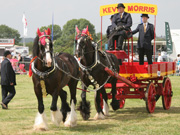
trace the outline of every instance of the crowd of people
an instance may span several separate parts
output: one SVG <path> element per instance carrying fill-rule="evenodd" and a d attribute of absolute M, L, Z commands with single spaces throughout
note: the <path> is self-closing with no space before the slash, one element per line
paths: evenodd
<path fill-rule="evenodd" d="M 180 75 L 180 54 L 178 54 L 177 57 L 178 58 L 174 61 L 177 63 L 177 68 L 176 73 L 179 77 Z"/>
<path fill-rule="evenodd" d="M 17 58 L 17 56 L 12 56 L 12 58 L 10 60 L 12 67 L 16 74 L 17 73 L 22 74 L 26 73 L 25 66 L 22 62 L 23 62 L 23 60 L 21 54 L 19 54 Z M 3 57 L 2 61 L 6 58 L 4 57 Z"/>

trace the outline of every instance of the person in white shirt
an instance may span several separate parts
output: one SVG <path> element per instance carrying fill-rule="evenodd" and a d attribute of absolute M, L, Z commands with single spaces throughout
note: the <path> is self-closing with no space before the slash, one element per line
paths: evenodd
<path fill-rule="evenodd" d="M 158 58 L 157 62 L 163 62 L 163 57 L 162 59 L 161 53 L 158 53 Z"/>

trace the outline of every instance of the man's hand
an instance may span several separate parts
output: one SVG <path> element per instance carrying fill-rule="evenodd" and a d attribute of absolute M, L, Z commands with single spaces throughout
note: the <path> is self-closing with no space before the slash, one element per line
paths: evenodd
<path fill-rule="evenodd" d="M 11 86 L 15 84 L 11 83 L 10 83 Z"/>

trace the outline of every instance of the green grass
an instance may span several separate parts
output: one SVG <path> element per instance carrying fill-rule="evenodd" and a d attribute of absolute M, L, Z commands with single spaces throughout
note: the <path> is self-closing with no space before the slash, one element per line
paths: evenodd
<path fill-rule="evenodd" d="M 83 121 L 79 113 L 78 114 L 78 122 L 76 127 L 72 128 L 65 128 L 62 122 L 59 128 L 53 125 L 50 119 L 50 112 L 51 96 L 46 97 L 44 100 L 45 108 L 45 112 L 48 118 L 48 122 L 49 130 L 44 132 L 37 131 L 33 131 L 33 127 L 34 121 L 37 111 L 37 101 L 33 89 L 33 84 L 31 80 L 28 76 L 22 75 L 18 75 L 17 78 L 16 95 L 9 105 L 9 110 L 4 110 L 0 109 L 0 135 L 28 134 L 42 134 L 49 135 L 53 134 L 70 135 L 106 135 L 133 134 L 138 135 L 145 134 L 154 135 L 175 134 L 180 134 L 180 77 L 170 77 L 172 83 L 174 94 L 172 102 L 172 107 L 168 111 L 163 110 L 162 105 L 161 99 L 157 102 L 155 112 L 152 114 L 148 114 L 146 110 L 145 103 L 143 100 L 136 99 L 126 100 L 125 107 L 126 108 L 113 112 L 110 106 L 110 116 L 103 120 L 95 121 L 93 118 L 96 112 L 94 106 L 94 92 L 88 93 L 88 98 L 91 102 L 91 118 L 87 121 Z M 80 95 L 81 91 L 78 90 L 77 98 L 80 102 Z M 60 104 L 60 100 L 58 100 L 58 107 Z"/>

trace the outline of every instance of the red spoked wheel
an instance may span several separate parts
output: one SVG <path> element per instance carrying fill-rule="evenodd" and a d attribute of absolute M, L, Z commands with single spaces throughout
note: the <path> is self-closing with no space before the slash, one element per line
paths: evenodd
<path fill-rule="evenodd" d="M 172 95 L 173 95 L 171 83 L 170 79 L 167 77 L 168 78 L 164 78 L 163 85 L 163 91 L 164 89 L 162 99 L 163 107 L 166 111 L 167 110 L 169 109 L 171 105 Z"/>
<path fill-rule="evenodd" d="M 146 94 L 145 92 L 146 102 L 146 108 L 149 113 L 153 113 L 155 109 L 156 101 L 156 90 L 154 85 L 152 82 L 148 84 L 150 85 L 147 86 Z"/>
<path fill-rule="evenodd" d="M 119 100 L 119 108 L 122 109 L 124 108 L 125 102 L 125 98 L 117 98 L 115 99 Z M 124 90 L 122 88 L 118 88 L 117 91 L 117 96 L 119 96 L 123 95 Z"/>

